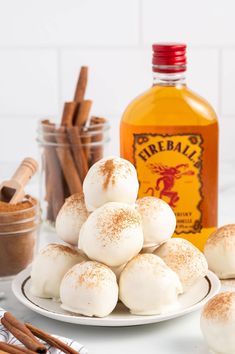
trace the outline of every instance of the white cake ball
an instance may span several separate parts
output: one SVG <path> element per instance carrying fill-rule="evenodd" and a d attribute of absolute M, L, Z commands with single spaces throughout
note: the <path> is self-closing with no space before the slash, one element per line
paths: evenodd
<path fill-rule="evenodd" d="M 143 245 L 143 234 L 141 226 L 141 217 L 134 207 L 126 204 L 114 202 L 110 202 L 97 209 L 91 214 L 89 216 L 83 226 L 79 236 L 79 248 L 87 255 L 89 259 L 95 260 L 103 263 L 109 266 L 116 267 L 125 263 L 139 253 Z"/>
<path fill-rule="evenodd" d="M 171 269 L 177 273 L 180 279 L 183 286 L 184 291 L 186 290 L 198 281 L 207 275 L 208 267 L 206 259 L 202 252 L 191 243 L 185 239 L 179 238 L 172 238 L 155 250 L 154 253 L 163 259 L 163 260 Z"/>
<path fill-rule="evenodd" d="M 115 274 L 106 266 L 97 262 L 91 261 L 87 261 L 76 265 L 67 272 L 62 281 L 60 289 L 60 296 L 62 304 L 61 307 L 66 310 L 87 316 L 103 317 L 108 315 L 112 312 L 116 305 L 118 300 L 118 287 Z"/>
<path fill-rule="evenodd" d="M 178 296 L 182 291 L 182 286 L 176 273 L 171 270 L 159 257 L 153 254 L 140 254 L 127 263 L 127 264 L 120 276 L 119 285 L 119 294 L 120 299 L 130 310 L 132 314 L 141 315 L 147 315 L 162 314 L 175 309 L 178 307 Z"/>
<path fill-rule="evenodd" d="M 31 284 L 30 291 L 32 295 L 37 296 L 43 298 L 50 298 L 59 299 L 59 290 L 61 281 L 66 272 L 73 266 L 78 263 L 83 261 L 87 258 L 78 251 L 67 246 L 59 244 L 49 244 L 41 250 L 34 260 L 32 265 L 31 278 Z"/>
<path fill-rule="evenodd" d="M 215 273 L 221 279 L 227 279 L 235 277 L 235 224 L 231 224 L 222 227 L 216 230 L 207 240 L 204 249 L 204 253 L 206 257 L 208 263 L 209 269 Z"/>
<path fill-rule="evenodd" d="M 56 221 L 56 231 L 59 237 L 65 242 L 74 246 L 78 244 L 78 239 L 80 231 L 82 225 L 86 220 L 89 214 L 86 208 L 83 194 L 77 193 L 67 198 L 64 204 L 60 210 L 57 216 Z"/>
<path fill-rule="evenodd" d="M 83 188 L 86 206 L 89 211 L 92 211 L 108 202 L 120 202 L 132 204 L 136 201 L 139 185 L 135 168 L 129 161 L 118 157 L 106 157 L 95 163 L 89 170 L 83 182 Z"/>
<path fill-rule="evenodd" d="M 137 200 L 136 204 L 138 212 L 141 214 L 142 220 L 142 224 L 144 236 L 144 248 L 155 247 L 159 246 L 160 244 L 164 242 L 172 236 L 174 232 L 176 225 L 176 218 L 174 213 L 169 205 L 164 201 L 158 198 L 148 196 Z"/>
<path fill-rule="evenodd" d="M 205 339 L 210 349 L 213 353 L 222 354 L 234 354 L 235 352 L 235 292 L 224 292 L 217 295 L 208 302 L 204 307 L 201 316 L 201 329 Z"/>

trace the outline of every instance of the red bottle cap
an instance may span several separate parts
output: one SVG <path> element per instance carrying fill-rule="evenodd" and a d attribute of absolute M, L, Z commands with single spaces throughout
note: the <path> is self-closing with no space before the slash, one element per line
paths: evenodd
<path fill-rule="evenodd" d="M 167 73 L 173 73 L 182 72 L 186 70 L 186 45 L 178 43 L 161 43 L 152 45 L 153 53 L 152 63 L 154 72 Z"/>

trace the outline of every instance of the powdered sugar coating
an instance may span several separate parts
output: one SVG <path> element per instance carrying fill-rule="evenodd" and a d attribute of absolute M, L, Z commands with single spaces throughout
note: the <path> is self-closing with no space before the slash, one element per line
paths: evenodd
<path fill-rule="evenodd" d="M 188 241 L 184 239 L 178 238 L 172 238 L 155 250 L 154 253 L 163 259 L 163 260 L 171 269 L 177 273 L 182 283 L 184 290 L 186 290 L 200 279 L 207 275 L 208 267 L 206 259 L 202 252 L 201 252 L 192 244 Z"/>

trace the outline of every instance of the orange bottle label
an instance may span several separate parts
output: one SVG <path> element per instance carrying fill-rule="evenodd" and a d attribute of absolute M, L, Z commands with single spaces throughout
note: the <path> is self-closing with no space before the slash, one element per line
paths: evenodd
<path fill-rule="evenodd" d="M 201 176 L 203 148 L 203 137 L 199 134 L 176 134 L 172 135 L 162 134 L 134 134 L 134 163 L 136 167 L 140 184 L 139 197 L 143 197 L 149 195 L 163 199 L 172 207 L 176 215 L 177 221 L 176 234 L 199 233 L 202 227 L 202 211 L 200 207 L 203 198 L 202 191 L 202 181 Z"/>

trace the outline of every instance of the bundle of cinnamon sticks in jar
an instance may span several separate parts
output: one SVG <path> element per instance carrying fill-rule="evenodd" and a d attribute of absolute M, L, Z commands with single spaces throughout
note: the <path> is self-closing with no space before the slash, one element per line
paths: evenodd
<path fill-rule="evenodd" d="M 57 215 L 66 198 L 72 194 L 82 192 L 82 184 L 88 170 L 94 163 L 103 157 L 104 149 L 104 145 L 107 141 L 107 134 L 109 126 L 105 118 L 94 116 L 90 116 L 92 101 L 85 98 L 85 94 L 88 80 L 88 67 L 84 66 L 81 68 L 76 87 L 73 101 L 65 102 L 60 124 L 58 125 L 48 120 L 40 121 L 38 141 L 43 148 L 43 164 L 45 171 L 45 197 L 47 204 L 47 220 L 54 223 Z"/>

